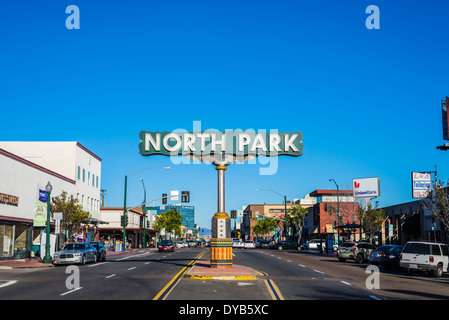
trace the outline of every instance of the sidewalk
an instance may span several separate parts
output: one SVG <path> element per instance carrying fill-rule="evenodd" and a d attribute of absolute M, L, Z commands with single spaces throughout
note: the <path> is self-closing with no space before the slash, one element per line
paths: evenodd
<path fill-rule="evenodd" d="M 14 259 L 0 260 L 0 270 L 5 269 L 31 268 L 44 268 L 53 267 L 53 265 L 51 264 L 42 263 L 42 258 L 37 258 Z M 138 251 L 146 250 L 148 251 L 155 248 L 144 248 L 146 249 L 138 248 L 134 248 L 121 252 L 116 252 L 111 250 L 107 250 L 106 259 L 119 255 L 127 253 L 132 253 Z"/>

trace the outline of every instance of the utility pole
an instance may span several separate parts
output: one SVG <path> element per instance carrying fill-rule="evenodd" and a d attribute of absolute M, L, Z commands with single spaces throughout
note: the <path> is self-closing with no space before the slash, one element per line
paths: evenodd
<path fill-rule="evenodd" d="M 104 193 L 108 190 L 104 189 L 99 190 L 101 191 L 101 207 L 104 207 L 104 198 L 106 194 Z"/>

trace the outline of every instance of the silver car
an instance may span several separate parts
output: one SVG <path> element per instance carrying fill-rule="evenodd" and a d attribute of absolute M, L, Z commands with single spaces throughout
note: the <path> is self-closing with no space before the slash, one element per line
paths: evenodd
<path fill-rule="evenodd" d="M 54 253 L 53 260 L 53 265 L 66 264 L 81 264 L 83 265 L 91 260 L 94 264 L 97 260 L 97 254 L 96 249 L 89 243 L 83 242 L 66 243 L 61 250 Z"/>

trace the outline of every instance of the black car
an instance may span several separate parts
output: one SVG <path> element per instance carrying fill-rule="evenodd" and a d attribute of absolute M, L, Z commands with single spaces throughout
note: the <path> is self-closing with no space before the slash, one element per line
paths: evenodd
<path fill-rule="evenodd" d="M 386 270 L 395 269 L 399 269 L 400 267 L 400 258 L 399 258 L 403 248 L 404 247 L 399 245 L 396 245 L 392 246 L 387 250 L 381 253 L 380 262 L 380 266 L 383 266 Z"/>
<path fill-rule="evenodd" d="M 276 243 L 273 248 L 279 250 L 291 249 L 300 250 L 300 248 L 298 244 L 292 241 L 282 241 L 277 243 Z"/>

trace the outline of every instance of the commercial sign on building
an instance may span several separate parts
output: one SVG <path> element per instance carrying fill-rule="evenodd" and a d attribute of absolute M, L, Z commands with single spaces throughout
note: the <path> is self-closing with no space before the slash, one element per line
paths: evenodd
<path fill-rule="evenodd" d="M 373 178 L 367 178 L 353 179 L 353 194 L 355 198 L 372 198 L 380 196 L 380 186 L 379 177 L 375 177 Z"/>
<path fill-rule="evenodd" d="M 303 147 L 302 140 L 303 136 L 301 132 L 285 133 L 272 132 L 268 133 L 258 133 L 254 131 L 231 130 L 223 131 L 209 131 L 175 132 L 153 132 L 141 131 L 139 135 L 140 138 L 139 149 L 140 154 L 145 156 L 156 155 L 176 156 L 181 155 L 193 157 L 196 159 L 204 159 L 204 157 L 220 155 L 230 155 L 236 157 L 242 157 L 250 155 L 255 156 L 261 155 L 269 157 L 282 155 L 297 156 L 302 155 Z"/>
<path fill-rule="evenodd" d="M 17 196 L 10 195 L 2 193 L 0 193 L 0 203 L 14 206 L 18 206 L 19 201 L 19 197 Z"/>
<path fill-rule="evenodd" d="M 429 172 L 412 172 L 412 197 L 415 198 L 425 198 L 431 190 L 431 173 Z"/>

